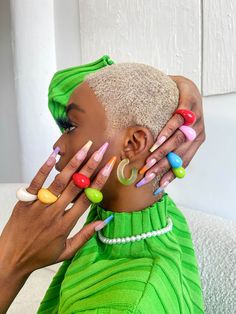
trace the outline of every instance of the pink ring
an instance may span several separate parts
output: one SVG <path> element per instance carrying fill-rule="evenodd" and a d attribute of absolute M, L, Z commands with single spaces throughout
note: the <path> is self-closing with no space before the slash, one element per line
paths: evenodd
<path fill-rule="evenodd" d="M 184 134 L 187 139 L 187 140 L 192 141 L 196 138 L 196 131 L 192 128 L 188 126 L 184 125 L 183 125 L 180 127 L 179 128 Z"/>

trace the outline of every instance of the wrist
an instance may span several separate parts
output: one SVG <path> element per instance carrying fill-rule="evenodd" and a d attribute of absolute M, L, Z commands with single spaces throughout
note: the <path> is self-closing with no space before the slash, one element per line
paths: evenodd
<path fill-rule="evenodd" d="M 29 275 L 24 274 L 24 273 L 17 269 L 17 267 L 8 266 L 0 261 L 0 286 L 5 288 L 1 290 L 0 301 L 0 314 L 6 313 L 10 305 L 13 301 L 25 283 Z"/>

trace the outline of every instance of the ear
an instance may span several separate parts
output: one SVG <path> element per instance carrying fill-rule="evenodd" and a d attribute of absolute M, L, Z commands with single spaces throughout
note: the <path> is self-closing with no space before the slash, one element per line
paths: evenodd
<path fill-rule="evenodd" d="M 146 158 L 149 153 L 149 149 L 153 144 L 153 136 L 149 129 L 146 128 L 141 126 L 133 126 L 127 128 L 124 137 L 124 142 L 122 154 L 122 158 L 129 158 L 131 162 L 145 158 Z"/>

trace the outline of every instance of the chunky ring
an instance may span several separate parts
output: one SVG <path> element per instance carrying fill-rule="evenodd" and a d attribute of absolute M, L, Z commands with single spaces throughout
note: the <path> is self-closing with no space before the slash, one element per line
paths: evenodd
<path fill-rule="evenodd" d="M 184 134 L 187 139 L 187 140 L 192 141 L 196 138 L 196 131 L 191 127 L 184 125 L 183 125 L 180 127 L 179 128 Z"/>
<path fill-rule="evenodd" d="M 51 204 L 55 202 L 59 198 L 47 189 L 45 188 L 41 188 L 38 193 L 38 198 L 42 203 L 47 204 Z"/>
<path fill-rule="evenodd" d="M 18 200 L 27 202 L 36 200 L 38 198 L 37 195 L 32 194 L 27 191 L 25 187 L 22 187 L 18 189 L 16 193 L 16 196 Z"/>
<path fill-rule="evenodd" d="M 102 192 L 94 188 L 86 188 L 85 190 L 85 194 L 89 200 L 93 203 L 98 203 L 102 201 L 103 197 L 103 196 Z"/>
<path fill-rule="evenodd" d="M 86 176 L 80 173 L 74 173 L 72 177 L 73 181 L 74 181 L 75 185 L 82 189 L 83 189 L 87 188 L 90 184 L 90 179 Z"/>
<path fill-rule="evenodd" d="M 196 118 L 195 113 L 190 110 L 184 109 L 177 109 L 173 114 L 173 115 L 176 114 L 180 114 L 184 119 L 184 123 L 183 125 L 187 126 L 193 124 L 195 122 Z"/>
<path fill-rule="evenodd" d="M 186 173 L 186 171 L 182 166 L 183 163 L 181 158 L 176 154 L 172 152 L 171 152 L 166 155 L 168 156 L 166 156 L 172 168 L 173 173 L 174 173 L 177 178 L 181 178 L 185 177 Z"/>

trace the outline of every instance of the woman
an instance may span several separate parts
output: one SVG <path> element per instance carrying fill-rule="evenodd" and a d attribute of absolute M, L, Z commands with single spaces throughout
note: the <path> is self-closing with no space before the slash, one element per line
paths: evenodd
<path fill-rule="evenodd" d="M 30 274 L 34 270 L 59 261 L 59 255 L 62 259 L 70 259 L 81 246 L 93 235 L 94 231 L 95 223 L 88 225 L 74 238 L 69 252 L 63 254 L 66 236 L 73 227 L 70 225 L 62 238 L 58 239 L 54 229 L 59 230 L 62 224 L 62 220 L 56 219 L 48 214 L 55 210 L 55 204 L 56 204 L 62 219 L 64 210 L 63 204 L 58 205 L 58 201 L 53 205 L 47 206 L 48 212 L 42 211 L 45 206 L 39 201 L 28 203 L 18 202 L 12 215 L 1 237 L 0 243 L 2 254 L 0 260 L 0 270 L 1 274 L 0 279 L 1 283 L 10 288 L 3 291 L 0 307 L 2 312 L 6 311 L 9 305 Z M 201 100 L 200 95 L 195 86 L 192 82 L 181 77 L 171 77 L 175 79 L 180 90 L 180 107 L 189 108 L 195 111 L 198 119 L 194 127 L 197 133 L 197 138 L 193 143 L 187 142 L 179 146 L 179 151 L 181 150 L 185 166 L 189 163 L 199 146 L 204 140 L 204 125 L 202 115 Z M 165 164 L 164 152 L 174 151 L 178 143 L 174 144 L 176 140 L 179 141 L 179 131 L 175 132 L 182 123 L 181 117 L 175 115 L 169 122 L 160 134 L 161 138 L 164 134 L 168 140 L 149 157 L 154 157 L 158 160 L 162 159 L 161 163 Z M 54 163 L 49 166 L 45 164 L 28 189 L 30 193 L 36 194 L 41 187 L 47 176 L 54 164 Z M 60 175 L 55 179 L 56 183 L 59 177 L 65 186 L 71 175 L 70 166 L 64 168 Z M 77 201 L 80 206 L 80 210 L 75 214 L 74 221 L 78 219 L 86 208 L 85 199 L 81 195 Z M 34 213 L 41 216 L 44 222 L 44 225 L 37 220 L 33 229 L 29 229 L 30 223 L 34 218 L 31 214 L 34 208 Z M 172 172 L 168 171 L 170 166 L 167 165 L 164 172 L 168 172 L 163 178 L 161 184 L 168 178 L 170 182 L 173 177 Z M 19 263 L 21 250 L 25 248 L 24 241 L 27 238 L 28 250 L 24 250 L 24 263 Z M 62 192 L 66 194 L 69 202 L 76 196 L 67 189 L 62 188 Z M 31 235 L 34 234 L 35 230 L 38 230 L 37 246 Z M 47 238 L 43 236 L 46 231 L 42 232 L 47 225 Z M 28 226 L 26 234 L 23 234 L 24 226 Z M 17 246 L 13 246 L 17 238 L 20 240 Z M 20 221 L 23 229 L 16 228 Z M 50 250 L 45 250 L 48 246 L 50 242 Z M 50 228 L 51 223 L 55 229 Z M 158 167 L 158 162 L 154 167 Z M 186 159 L 184 155 L 188 155 Z M 14 277 L 14 281 L 10 280 Z M 29 241 L 32 241 L 30 246 Z M 161 167 L 163 171 L 163 164 Z"/>

